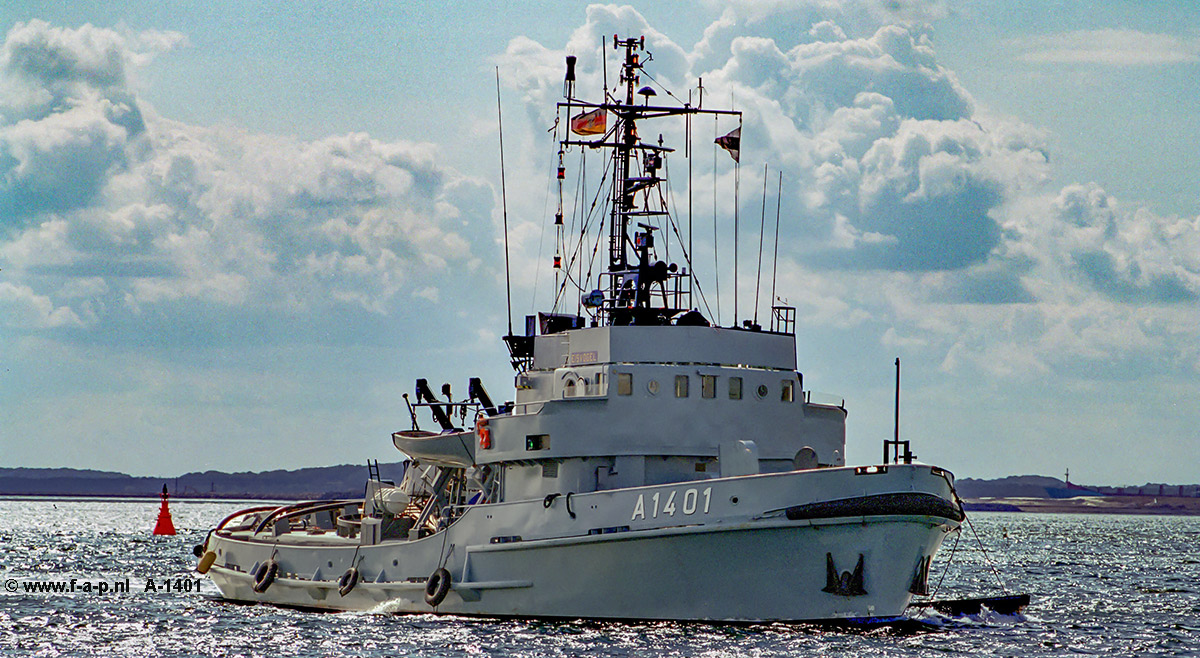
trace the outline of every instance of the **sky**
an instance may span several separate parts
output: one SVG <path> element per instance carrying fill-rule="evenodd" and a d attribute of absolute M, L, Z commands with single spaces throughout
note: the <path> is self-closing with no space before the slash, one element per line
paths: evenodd
<path fill-rule="evenodd" d="M 707 107 L 731 105 L 744 113 L 741 170 L 698 137 L 694 165 L 695 264 L 710 317 L 732 324 L 733 180 L 739 177 L 741 320 L 755 312 L 753 271 L 766 168 L 766 207 L 781 212 L 777 295 L 797 308 L 798 365 L 808 389 L 846 400 L 848 463 L 873 463 L 892 432 L 894 358 L 903 360 L 901 433 L 921 459 L 971 478 L 1043 473 L 1095 484 L 1200 481 L 1200 116 L 1200 17 L 1188 4 L 881 0 L 658 2 L 636 6 L 536 1 L 515 12 L 471 3 L 69 3 L 9 2 L 0 14 L 0 466 L 74 467 L 168 476 L 200 470 L 251 471 L 395 459 L 389 433 L 409 426 L 402 398 L 419 376 L 464 394 L 468 377 L 481 376 L 494 398 L 511 399 L 512 374 L 502 342 L 506 320 L 496 85 L 500 72 L 515 317 L 550 308 L 552 301 L 554 118 L 567 53 L 579 57 L 579 95 L 595 97 L 603 75 L 600 44 L 614 34 L 646 36 L 658 99 L 683 98 L 703 79 Z M 671 155 L 676 206 L 685 211 L 686 159 Z M 700 137 L 734 127 L 705 121 L 695 128 Z M 682 129 L 654 127 L 678 145 Z"/>

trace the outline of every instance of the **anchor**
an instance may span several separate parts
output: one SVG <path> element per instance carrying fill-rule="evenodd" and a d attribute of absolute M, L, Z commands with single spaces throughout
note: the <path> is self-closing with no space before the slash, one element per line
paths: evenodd
<path fill-rule="evenodd" d="M 854 572 L 845 571 L 839 576 L 831 553 L 827 553 L 827 562 L 826 566 L 827 576 L 826 586 L 821 591 L 844 596 L 860 596 L 868 593 L 864 588 L 864 556 L 860 553 Z"/>

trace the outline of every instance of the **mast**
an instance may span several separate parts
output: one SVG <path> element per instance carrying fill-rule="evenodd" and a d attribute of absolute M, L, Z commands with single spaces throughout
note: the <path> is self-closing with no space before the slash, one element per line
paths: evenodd
<path fill-rule="evenodd" d="M 607 261 L 598 289 L 584 295 L 584 305 L 595 310 L 598 322 L 605 325 L 648 324 L 666 324 L 675 316 L 692 308 L 692 254 L 686 253 L 685 269 L 681 272 L 678 264 L 656 260 L 655 231 L 663 231 L 662 239 L 670 239 L 670 232 L 678 233 L 657 186 L 666 180 L 661 174 L 665 157 L 675 149 L 646 141 L 639 134 L 638 123 L 647 119 L 692 114 L 727 114 L 740 116 L 740 111 L 702 110 L 687 103 L 680 106 L 651 105 L 658 92 L 651 86 L 639 87 L 645 44 L 644 37 L 623 39 L 613 35 L 613 49 L 623 52 L 623 61 L 619 69 L 618 92 L 601 103 L 590 103 L 570 95 L 558 107 L 567 111 L 571 126 L 566 138 L 560 141 L 560 153 L 573 146 L 610 150 L 613 163 L 607 227 Z M 607 131 L 597 112 L 615 117 L 615 124 Z M 574 77 L 573 57 L 568 60 L 568 76 Z M 575 137 L 601 134 L 598 138 L 590 140 Z M 577 120 L 588 125 L 576 127 Z"/>

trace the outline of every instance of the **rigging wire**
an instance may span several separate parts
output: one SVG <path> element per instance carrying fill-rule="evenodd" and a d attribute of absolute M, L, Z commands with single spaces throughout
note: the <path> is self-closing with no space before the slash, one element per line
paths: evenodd
<path fill-rule="evenodd" d="M 605 181 L 608 180 L 610 160 L 605 158 L 605 165 L 603 170 L 600 184 L 592 201 L 591 205 L 580 226 L 579 237 L 577 241 L 565 268 L 568 272 L 578 260 L 582 263 L 580 256 L 584 247 L 586 234 L 592 222 L 602 214 L 596 213 L 597 205 L 603 198 L 604 204 L 603 208 L 607 208 L 608 199 L 607 195 L 603 195 Z M 556 309 L 566 291 L 567 280 L 581 292 L 587 292 L 583 287 L 583 282 L 576 278 L 568 276 L 556 291 L 553 308 Z M 588 279 L 590 282 L 600 238 L 598 234 L 589 268 Z M 585 167 L 584 157 L 584 151 L 581 150 L 580 177 Z M 576 226 L 574 216 L 572 222 L 572 227 Z M 580 193 L 580 200 L 586 198 Z M 576 231 L 572 230 L 573 236 Z"/>
<path fill-rule="evenodd" d="M 989 556 L 986 548 L 980 538 L 969 516 L 964 513 L 964 518 L 967 522 L 969 527 L 979 546 L 982 556 L 989 567 L 1005 595 L 1009 595 L 1009 591 L 1005 585 L 998 571 Z M 957 498 L 957 491 L 955 495 Z"/>
<path fill-rule="evenodd" d="M 721 301 L 719 283 L 719 249 L 717 203 L 717 150 L 716 141 L 719 137 L 719 117 L 714 114 L 714 146 L 712 147 L 713 159 L 712 175 L 713 179 L 712 189 L 713 209 L 713 245 L 715 294 L 717 313 L 713 323 L 720 326 L 720 305 Z"/>
<path fill-rule="evenodd" d="M 586 159 L 586 149 L 580 149 L 580 181 L 577 190 L 576 196 L 578 205 L 573 212 L 572 223 L 573 228 L 576 223 L 576 218 L 583 216 L 585 203 L 583 194 L 586 189 L 586 176 L 587 172 Z M 580 295 L 576 295 L 576 316 L 581 316 L 582 299 Z M 579 270 L 576 276 L 577 280 L 581 280 L 582 276 L 583 266 L 582 259 L 579 259 Z M 580 219 L 580 236 L 583 235 L 583 219 Z M 582 238 L 581 236 L 577 250 L 582 247 Z"/>
<path fill-rule="evenodd" d="M 758 256 L 756 271 L 756 282 L 754 302 L 754 315 L 753 324 L 758 326 L 758 315 L 761 277 L 762 255 L 763 242 L 765 230 L 765 212 L 766 204 L 767 184 L 768 164 L 764 163 L 764 176 L 763 185 L 762 206 L 760 214 L 760 224 Z"/>
<path fill-rule="evenodd" d="M 734 327 L 738 326 L 738 315 L 739 287 L 738 283 L 739 271 L 739 247 L 740 203 L 739 199 L 740 189 L 740 162 L 735 162 L 734 170 L 735 174 L 734 181 L 735 185 L 734 196 L 734 264 L 733 289 L 734 294 L 733 325 Z"/>
<path fill-rule="evenodd" d="M 772 323 L 771 330 L 775 331 L 774 312 L 774 307 L 776 303 L 776 284 L 779 238 L 780 214 L 782 195 L 782 170 L 780 170 L 778 175 L 779 179 L 777 194 L 777 212 L 774 237 L 774 249 L 772 275 L 771 300 L 772 316 Z"/>
<path fill-rule="evenodd" d="M 534 268 L 534 273 L 533 294 L 530 301 L 530 313 L 537 313 L 537 296 L 540 274 L 543 268 L 539 266 Z M 540 225 L 538 248 L 536 263 L 541 263 L 543 251 L 545 232 L 545 223 L 543 220 Z M 549 206 L 550 192 L 553 179 L 547 179 L 543 203 L 542 217 L 545 217 L 546 211 Z M 559 117 L 556 116 L 555 122 L 550 130 L 554 133 L 552 145 L 558 142 Z"/>
<path fill-rule="evenodd" d="M 685 130 L 686 134 L 685 147 L 685 155 L 688 165 L 688 233 L 687 254 L 689 262 L 688 267 L 688 284 L 689 298 L 694 287 L 694 268 L 690 262 L 690 258 L 694 251 L 693 238 L 694 234 L 693 227 L 693 164 L 692 141 L 692 113 L 685 115 Z M 690 109 L 692 93 L 689 88 L 687 105 Z M 694 300 L 688 300 L 694 305 Z"/>
<path fill-rule="evenodd" d="M 669 96 L 681 104 L 684 104 L 684 101 L 673 94 L 666 86 L 661 83 L 644 69 L 641 69 L 640 74 L 645 76 L 658 85 L 660 89 Z M 647 59 L 642 62 L 643 65 L 653 59 Z M 650 54 L 648 50 L 646 54 Z"/>
<path fill-rule="evenodd" d="M 950 551 L 949 558 L 944 566 L 938 582 L 933 591 L 930 595 L 930 599 L 936 598 L 937 594 L 940 590 L 945 577 L 949 570 L 951 564 L 956 553 L 961 535 L 961 525 L 953 531 L 955 534 L 955 542 Z"/>
<path fill-rule="evenodd" d="M 711 308 L 701 286 L 699 279 L 693 278 L 690 283 L 694 284 L 696 292 L 700 295 L 700 300 L 709 316 L 713 317 Z M 677 207 L 674 201 L 673 187 L 670 186 L 669 172 L 669 165 L 663 168 L 668 169 L 665 177 L 667 184 L 667 195 L 671 202 L 671 207 Z M 669 214 L 667 218 L 672 219 L 671 226 L 674 234 L 682 245 L 683 240 L 680 234 L 678 224 L 672 220 L 674 215 Z M 684 256 L 684 260 L 687 264 L 689 269 L 689 274 L 693 270 L 692 265 L 691 254 L 685 251 Z M 695 298 L 692 292 L 691 286 L 689 286 L 689 306 L 695 308 Z"/>

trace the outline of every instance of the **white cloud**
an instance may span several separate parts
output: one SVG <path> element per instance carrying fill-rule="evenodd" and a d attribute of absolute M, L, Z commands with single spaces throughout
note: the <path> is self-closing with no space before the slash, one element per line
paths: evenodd
<path fill-rule="evenodd" d="M 178 34 L 155 32 L 128 35 L 87 25 L 74 31 L 34 21 L 12 28 L 0 53 L 0 80 L 25 94 L 5 97 L 0 122 L 0 209 L 7 210 L 0 252 L 6 259 L 5 274 L 22 284 L 7 291 L 8 300 L 38 311 L 25 326 L 64 326 L 96 312 L 114 322 L 122 312 L 142 316 L 158 305 L 199 303 L 231 308 L 314 310 L 347 304 L 380 315 L 393 314 L 405 297 L 437 302 L 436 292 L 449 278 L 451 289 L 472 284 L 463 275 L 481 268 L 481 256 L 491 252 L 491 187 L 440 166 L 435 145 L 381 141 L 364 134 L 339 135 L 312 141 L 248 133 L 233 127 L 200 128 L 142 112 L 129 78 L 140 62 L 181 42 Z"/>
<path fill-rule="evenodd" d="M 1200 62 L 1200 39 L 1179 37 L 1171 34 L 1151 33 L 1126 29 L 1078 30 L 1076 31 L 1011 40 L 1007 45 L 1021 52 L 1018 59 L 1032 63 L 1087 64 L 1115 66 L 1152 66 Z"/>
<path fill-rule="evenodd" d="M 83 326 L 83 322 L 71 308 L 64 306 L 57 306 L 47 297 L 38 294 L 28 286 L 2 281 L 0 285 L 0 307 L 6 308 L 4 315 L 4 324 L 11 328 L 26 328 L 41 329 L 76 326 Z"/>

